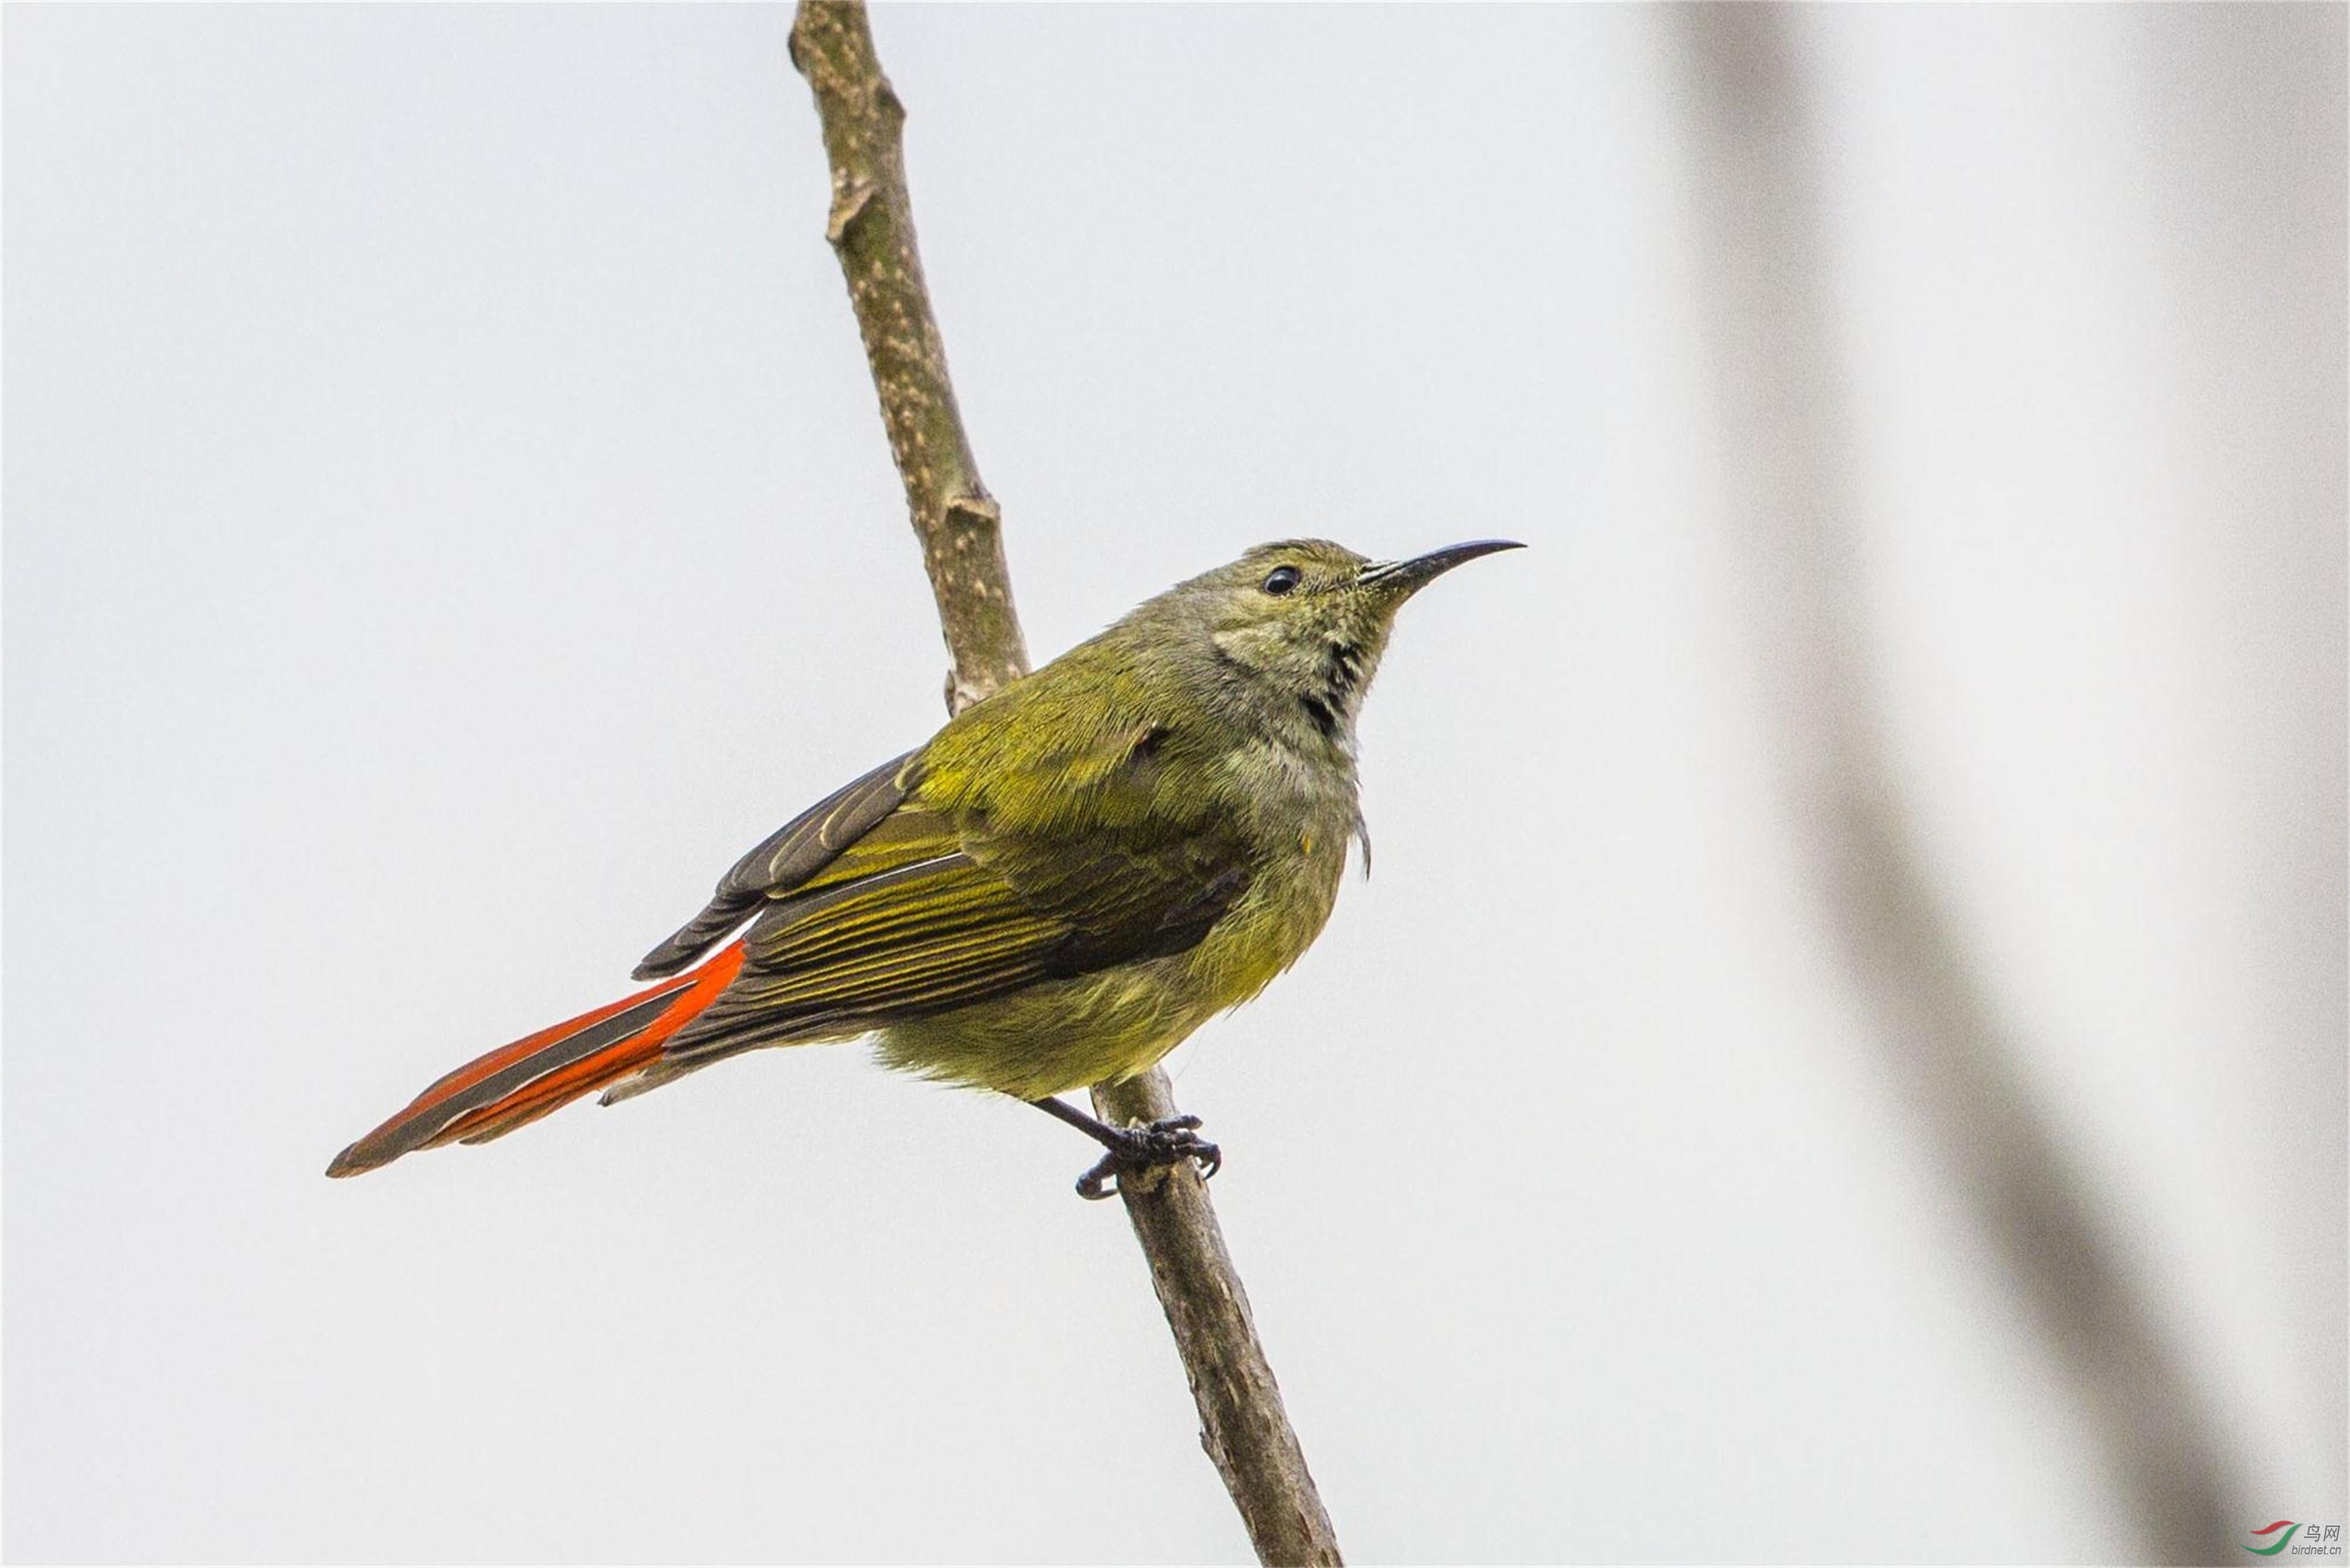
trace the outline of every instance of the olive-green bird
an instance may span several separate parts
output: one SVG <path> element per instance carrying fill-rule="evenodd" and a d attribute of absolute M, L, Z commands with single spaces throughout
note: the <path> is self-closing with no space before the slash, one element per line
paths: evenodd
<path fill-rule="evenodd" d="M 1109 1152 L 1078 1184 L 1088 1197 L 1105 1196 L 1118 1174 L 1196 1158 L 1211 1173 L 1222 1158 L 1188 1116 L 1148 1127 L 1111 1128 L 1054 1096 L 1147 1071 L 1211 1015 L 1250 999 L 1306 950 L 1329 916 L 1359 817 L 1354 722 L 1401 604 L 1443 571 L 1514 543 L 1487 540 L 1379 564 L 1324 540 L 1272 543 L 1150 599 L 1098 636 L 955 717 L 925 745 L 849 783 L 750 851 L 723 877 L 707 908 L 638 965 L 653 987 L 497 1050 L 448 1075 L 333 1160 L 328 1176 L 353 1176 L 423 1147 L 492 1140 L 599 1087 L 608 1105 L 752 1048 L 875 1037 L 888 1066 L 1027 1099 L 1100 1141 Z"/>

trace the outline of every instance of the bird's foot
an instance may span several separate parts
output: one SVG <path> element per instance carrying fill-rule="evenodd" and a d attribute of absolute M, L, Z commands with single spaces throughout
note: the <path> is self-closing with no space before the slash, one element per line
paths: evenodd
<path fill-rule="evenodd" d="M 1143 1127 L 1104 1129 L 1117 1137 L 1117 1143 L 1104 1138 L 1109 1151 L 1076 1182 L 1076 1191 L 1089 1200 L 1107 1199 L 1118 1191 L 1117 1179 L 1196 1160 L 1203 1180 L 1212 1177 L 1221 1168 L 1222 1156 L 1218 1146 L 1198 1136 L 1197 1129 L 1202 1125 L 1200 1116 L 1186 1115 L 1159 1120 Z"/>

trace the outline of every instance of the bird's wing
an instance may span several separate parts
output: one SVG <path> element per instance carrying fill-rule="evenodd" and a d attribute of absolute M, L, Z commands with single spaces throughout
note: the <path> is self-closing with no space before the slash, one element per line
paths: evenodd
<path fill-rule="evenodd" d="M 910 753 L 886 763 L 811 806 L 743 856 L 720 881 L 710 902 L 701 913 L 648 954 L 634 971 L 639 981 L 664 978 L 688 967 L 769 899 L 798 888 L 822 874 L 847 849 L 886 820 L 906 799 L 910 784 L 908 766 L 916 753 Z"/>
<path fill-rule="evenodd" d="M 1245 848 L 1228 826 L 1198 807 L 1137 817 L 1121 795 L 1129 784 L 1115 776 L 1086 786 L 1095 810 L 1065 811 L 1014 827 L 992 815 L 927 804 L 918 792 L 790 892 L 766 894 L 767 904 L 744 934 L 744 967 L 726 992 L 671 1044 L 671 1058 L 729 1053 L 763 1041 L 860 1031 L 978 1002 L 1034 984 L 1187 949 L 1200 940 L 1249 884 Z M 1104 816 L 1124 825 L 1104 831 Z"/>

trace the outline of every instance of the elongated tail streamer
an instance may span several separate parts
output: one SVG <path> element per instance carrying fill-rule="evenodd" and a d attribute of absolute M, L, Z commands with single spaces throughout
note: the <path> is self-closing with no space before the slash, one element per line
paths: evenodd
<path fill-rule="evenodd" d="M 743 946 L 736 941 L 684 974 L 488 1053 L 430 1085 L 408 1107 L 341 1152 L 327 1169 L 329 1177 L 348 1177 L 378 1168 L 410 1152 L 453 1142 L 486 1142 L 537 1119 L 575 1098 L 625 1079 L 658 1061 L 668 1040 L 705 1010 L 733 981 L 743 964 Z"/>

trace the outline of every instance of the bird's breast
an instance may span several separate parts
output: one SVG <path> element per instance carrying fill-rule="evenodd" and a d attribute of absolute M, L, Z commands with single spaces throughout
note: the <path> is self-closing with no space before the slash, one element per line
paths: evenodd
<path fill-rule="evenodd" d="M 1319 935 L 1333 908 L 1344 870 L 1353 808 L 1286 815 L 1278 825 L 1260 824 L 1260 832 L 1279 834 L 1260 845 L 1248 888 L 1189 955 L 1195 986 L 1207 1012 L 1218 1012 L 1248 1000 L 1296 961 Z"/>

